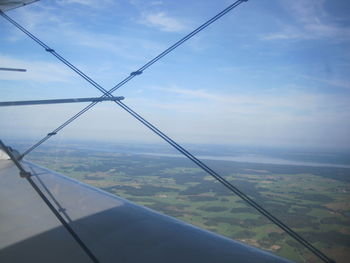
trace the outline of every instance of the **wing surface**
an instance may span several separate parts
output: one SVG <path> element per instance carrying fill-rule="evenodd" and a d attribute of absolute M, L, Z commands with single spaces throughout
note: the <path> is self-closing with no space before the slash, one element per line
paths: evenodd
<path fill-rule="evenodd" d="M 286 260 L 260 250 L 206 231 L 138 205 L 41 167 L 27 161 L 21 161 L 27 170 L 33 174 L 32 179 L 41 189 L 50 201 L 94 254 L 100 262 L 121 262 L 125 263 L 148 262 L 158 263 L 189 262 L 213 263 L 236 262 L 290 262 Z M 25 179 L 20 177 L 18 170 L 11 160 L 1 159 L 0 167 L 0 262 L 91 262 L 74 240 L 37 195 Z"/>
<path fill-rule="evenodd" d="M 5 12 L 6 11 L 16 8 L 24 6 L 38 1 L 40 0 L 0 0 L 0 10 Z"/>

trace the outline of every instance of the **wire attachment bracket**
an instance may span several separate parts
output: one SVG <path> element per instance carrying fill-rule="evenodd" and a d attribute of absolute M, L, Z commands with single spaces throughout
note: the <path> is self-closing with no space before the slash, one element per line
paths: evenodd
<path fill-rule="evenodd" d="M 140 75 L 144 72 L 142 70 L 138 70 L 133 72 L 132 73 L 131 71 L 130 76 L 135 76 Z"/>
<path fill-rule="evenodd" d="M 94 263 L 99 263 L 99 261 L 89 248 L 85 244 L 82 240 L 68 223 L 64 219 L 37 185 L 31 177 L 31 173 L 26 171 L 23 166 L 18 159 L 14 154 L 10 147 L 6 146 L 0 139 L 0 146 L 8 155 L 20 172 L 20 176 L 25 178 L 42 200 L 48 207 L 61 224 L 63 225 L 68 232 L 81 248 L 89 257 Z"/>
<path fill-rule="evenodd" d="M 24 170 L 25 171 L 20 171 L 19 175 L 20 173 L 20 177 L 24 178 L 28 178 L 32 176 L 32 174 L 31 173 Z"/>

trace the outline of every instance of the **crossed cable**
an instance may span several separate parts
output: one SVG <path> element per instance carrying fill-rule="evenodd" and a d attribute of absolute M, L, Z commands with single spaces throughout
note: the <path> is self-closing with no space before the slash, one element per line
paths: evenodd
<path fill-rule="evenodd" d="M 114 100 L 115 103 L 135 118 L 185 156 L 207 173 L 213 177 L 231 191 L 237 195 L 247 203 L 275 224 L 300 243 L 315 255 L 323 261 L 329 263 L 335 262 L 327 256 L 273 215 L 240 190 L 225 179 L 169 137 L 145 119 L 122 102 L 118 100 Z M 125 78 L 108 91 L 80 70 L 35 36 L 0 10 L 0 15 L 2 16 L 11 23 L 23 32 L 54 56 L 70 68 L 97 89 L 104 94 L 99 98 L 104 98 L 106 97 L 113 98 L 112 93 L 124 85 L 136 76 L 140 75 L 149 67 L 198 33 L 223 16 L 244 2 L 249 0 L 238 0 L 210 19 L 154 58 Z M 51 132 L 20 155 L 18 159 L 21 159 L 72 122 L 97 104 L 99 102 L 97 101 L 91 103 Z"/>

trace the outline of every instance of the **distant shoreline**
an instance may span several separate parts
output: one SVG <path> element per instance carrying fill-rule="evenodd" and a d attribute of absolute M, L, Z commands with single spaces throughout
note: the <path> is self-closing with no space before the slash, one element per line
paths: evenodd
<path fill-rule="evenodd" d="M 244 163 L 268 164 L 277 165 L 287 165 L 300 166 L 321 167 L 344 168 L 350 169 L 350 165 L 335 164 L 327 163 L 296 161 L 275 158 L 263 156 L 254 155 L 230 156 L 220 156 L 202 155 L 198 155 L 197 158 L 205 160 L 209 160 L 228 161 Z M 163 157 L 185 158 L 183 155 L 177 154 L 158 153 L 142 152 L 135 153 L 133 154 L 147 155 Z"/>
<path fill-rule="evenodd" d="M 324 152 L 313 151 L 303 152 L 302 150 L 258 148 L 257 149 L 239 146 L 235 147 L 216 145 L 189 145 L 187 149 L 200 159 L 205 160 L 209 160 L 226 161 L 244 163 L 299 166 L 339 168 L 350 169 L 350 153 Z M 58 146 L 57 144 L 47 144 L 46 148 L 59 148 L 75 150 L 92 151 L 133 154 L 177 158 L 184 158 L 181 154 L 177 154 L 174 150 L 165 145 L 155 144 L 135 144 L 131 143 L 117 144 L 109 144 L 101 143 L 101 144 L 81 142 L 67 142 Z M 21 143 L 15 142 L 14 145 L 21 146 L 19 150 L 23 150 L 29 147 L 30 143 Z M 26 146 L 22 145 L 29 144 Z"/>

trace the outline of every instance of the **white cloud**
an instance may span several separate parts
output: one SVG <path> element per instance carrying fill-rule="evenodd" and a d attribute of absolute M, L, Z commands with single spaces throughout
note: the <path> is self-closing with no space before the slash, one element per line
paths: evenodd
<path fill-rule="evenodd" d="M 145 14 L 144 17 L 141 22 L 146 25 L 148 26 L 157 28 L 162 31 L 171 32 L 176 32 L 183 31 L 186 27 L 184 23 L 177 18 L 172 17 L 168 16 L 165 12 L 156 12 L 158 13 L 153 13 Z"/>
<path fill-rule="evenodd" d="M 96 1 L 92 0 L 62 0 L 57 3 L 64 4 L 78 4 L 90 6 L 96 3 Z"/>
<path fill-rule="evenodd" d="M 262 40 L 299 40 L 318 39 L 327 38 L 335 40 L 350 40 L 350 28 L 338 24 L 337 22 L 338 18 L 330 15 L 325 8 L 325 0 L 296 0 L 294 1 L 286 1 L 284 5 L 289 14 L 294 18 L 294 24 L 283 24 L 281 31 L 268 34 L 262 36 Z"/>
<path fill-rule="evenodd" d="M 67 38 L 69 38 L 72 44 L 77 46 L 98 49 L 106 51 L 111 54 L 125 58 L 135 60 L 143 60 L 146 55 L 151 54 L 157 54 L 165 48 L 162 44 L 157 43 L 154 41 L 142 38 L 128 36 L 120 37 L 116 35 L 93 32 L 87 31 L 83 29 L 79 28 L 71 28 L 64 31 L 64 33 Z"/>
<path fill-rule="evenodd" d="M 324 95 L 320 94 L 303 92 L 299 90 L 285 94 L 273 93 L 266 94 L 246 95 L 239 93 L 219 94 L 210 92 L 203 90 L 194 90 L 175 87 L 168 88 L 157 88 L 163 92 L 176 95 L 171 96 L 181 103 L 173 104 L 168 101 L 152 101 L 150 105 L 164 109 L 178 110 L 178 112 L 191 113 L 198 113 L 202 115 L 209 116 L 222 121 L 227 116 L 244 116 L 245 120 L 249 120 L 252 122 L 261 122 L 261 115 L 277 122 L 285 122 L 286 120 L 301 121 L 318 121 L 321 123 L 327 119 L 333 119 L 342 122 L 350 116 L 350 106 L 346 97 L 334 95 Z"/>
<path fill-rule="evenodd" d="M 293 40 L 306 39 L 310 39 L 311 35 L 308 35 L 306 34 L 298 28 L 294 26 L 286 25 L 285 25 L 281 31 L 264 35 L 261 37 L 263 41 L 264 40 Z"/>
<path fill-rule="evenodd" d="M 292 107 L 294 104 L 294 100 L 298 100 L 298 95 L 295 95 L 291 98 L 286 99 L 285 96 L 271 96 L 269 95 L 267 100 L 267 96 L 257 95 L 254 96 L 250 95 L 242 95 L 241 93 L 235 94 L 218 94 L 198 89 L 196 90 L 180 88 L 175 86 L 168 88 L 157 88 L 160 90 L 170 93 L 181 95 L 183 100 L 187 100 L 200 101 L 207 104 L 208 100 L 211 104 L 220 105 L 225 108 L 230 108 L 236 110 L 240 108 L 239 112 L 246 112 L 244 113 L 254 112 L 258 108 L 265 107 L 265 110 L 270 107 L 272 108 L 281 107 Z"/>
<path fill-rule="evenodd" d="M 41 8 L 40 12 L 31 10 L 19 10 L 18 21 L 25 27 L 45 43 L 55 43 L 55 45 L 62 45 L 62 41 L 66 41 L 65 48 L 69 45 L 97 49 L 106 51 L 113 55 L 120 56 L 127 59 L 134 59 L 142 60 L 146 54 L 156 54 L 163 50 L 166 47 L 154 41 L 135 36 L 126 36 L 120 37 L 112 31 L 106 33 L 87 30 L 85 26 L 76 21 L 72 20 L 66 16 L 64 12 L 55 12 L 58 10 L 45 7 Z M 8 41 L 14 42 L 23 38 L 26 39 L 28 38 L 21 32 L 17 30 L 13 30 L 10 37 L 5 38 Z M 68 0 L 72 2 L 77 0 Z M 92 1 L 95 3 L 98 1 Z"/>
<path fill-rule="evenodd" d="M 47 82 L 69 82 L 75 75 L 71 72 L 63 65 L 57 62 L 57 63 L 54 62 L 25 60 L 3 55 L 0 54 L 0 59 L 1 63 L 4 67 L 15 68 L 24 68 L 28 71 L 24 73 L 0 71 L 0 80 L 22 80 L 26 81 Z"/>
<path fill-rule="evenodd" d="M 52 23 L 63 26 L 67 26 L 67 23 L 58 13 L 56 8 L 46 4 L 39 2 L 35 8 L 20 8 L 16 10 L 19 23 L 25 26 L 25 28 L 32 30 L 45 25 Z"/>
<path fill-rule="evenodd" d="M 312 80 L 323 83 L 329 85 L 333 87 L 338 87 L 348 89 L 350 89 L 350 81 L 343 79 L 327 79 L 318 77 L 314 77 L 303 75 L 300 76 L 306 79 Z"/>
<path fill-rule="evenodd" d="M 68 5 L 75 4 L 87 6 L 93 8 L 100 8 L 105 7 L 109 5 L 113 4 L 113 0 L 98 0 L 100 1 L 92 0 L 62 0 L 58 1 L 58 4 L 63 5 Z"/>
<path fill-rule="evenodd" d="M 142 94 L 138 97 L 127 99 L 126 104 L 139 113 L 171 137 L 180 142 L 219 143 L 250 143 L 270 145 L 293 144 L 334 146 L 336 142 L 339 146 L 344 145 L 350 141 L 347 132 L 350 127 L 350 106 L 345 98 L 330 98 L 322 95 L 299 93 L 292 96 L 285 96 L 279 95 L 269 96 L 232 94 L 218 94 L 203 90 L 193 90 L 175 87 L 168 89 L 163 89 L 161 97 L 147 97 Z M 111 103 L 100 104 L 64 130 L 61 135 L 65 138 L 102 139 L 130 139 L 159 141 L 157 137 L 153 135 L 145 128 L 127 114 Z M 70 105 L 66 107 L 58 106 L 50 106 L 50 111 L 43 111 L 44 106 L 22 108 L 6 109 L 0 113 L 0 118 L 3 124 L 3 133 L 11 134 L 14 130 L 20 134 L 24 130 L 34 135 L 45 134 L 81 108 L 81 105 Z M 341 111 L 336 112 L 336 107 L 332 103 L 342 107 Z M 166 93 L 171 94 L 172 100 L 165 99 Z M 292 108 L 293 110 L 280 110 L 283 106 Z M 258 104 L 259 110 L 255 108 L 254 104 Z M 55 118 L 52 118 L 52 112 L 55 112 Z M 178 96 L 184 96 L 180 100 Z M 36 122 L 30 121 L 35 118 Z M 84 134 L 80 133 L 84 129 Z"/>
<path fill-rule="evenodd" d="M 163 5 L 163 2 L 161 1 L 153 1 L 149 4 L 152 6 Z"/>
<path fill-rule="evenodd" d="M 146 118 L 155 123 L 161 130 L 180 141 L 213 143 L 247 143 L 271 145 L 291 144 L 302 145 L 324 145 L 330 146 L 341 145 L 349 141 L 345 131 L 350 128 L 350 122 L 345 120 L 350 119 L 350 106 L 345 98 L 330 95 L 310 94 L 299 92 L 291 95 L 271 94 L 242 95 L 241 93 L 219 94 L 210 91 L 179 88 L 174 86 L 169 88 L 153 88 L 162 92 L 162 97 L 144 97 L 128 99 L 127 104 L 143 115 L 143 112 L 147 112 Z"/>

